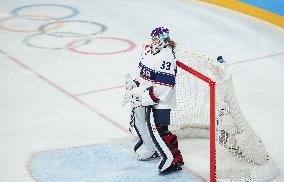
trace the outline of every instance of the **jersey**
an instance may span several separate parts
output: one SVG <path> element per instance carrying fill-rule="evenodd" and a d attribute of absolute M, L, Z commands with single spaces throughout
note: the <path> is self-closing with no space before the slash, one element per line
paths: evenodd
<path fill-rule="evenodd" d="M 149 94 L 152 99 L 156 104 L 154 104 L 154 109 L 172 109 L 176 107 L 176 89 L 175 85 L 176 71 L 176 62 L 174 53 L 170 47 L 163 48 L 156 54 L 151 54 L 149 51 L 150 47 L 146 45 L 142 52 L 139 64 L 138 66 L 139 70 L 139 78 L 140 86 L 145 90 L 142 94 Z"/>

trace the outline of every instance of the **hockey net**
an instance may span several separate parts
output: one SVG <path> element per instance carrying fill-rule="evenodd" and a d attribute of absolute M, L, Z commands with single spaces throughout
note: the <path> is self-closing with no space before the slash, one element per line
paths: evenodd
<path fill-rule="evenodd" d="M 252 181 L 256 182 L 267 181 L 278 175 L 278 168 L 271 159 L 262 141 L 256 134 L 245 118 L 240 108 L 234 89 L 231 75 L 226 64 L 213 60 L 198 52 L 187 48 L 180 47 L 176 49 L 177 60 L 177 75 L 176 79 L 177 103 L 177 108 L 171 112 L 171 128 L 175 130 L 178 137 L 183 138 L 197 137 L 202 138 L 210 138 L 210 182 L 221 181 L 233 181 L 237 182 L 246 181 Z"/>

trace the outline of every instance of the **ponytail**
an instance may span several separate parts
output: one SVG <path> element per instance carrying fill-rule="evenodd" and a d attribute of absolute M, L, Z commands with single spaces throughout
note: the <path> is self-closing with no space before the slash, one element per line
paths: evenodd
<path fill-rule="evenodd" d="M 176 42 L 172 40 L 169 40 L 168 42 L 168 46 L 172 48 L 172 50 L 174 50 L 176 46 Z"/>

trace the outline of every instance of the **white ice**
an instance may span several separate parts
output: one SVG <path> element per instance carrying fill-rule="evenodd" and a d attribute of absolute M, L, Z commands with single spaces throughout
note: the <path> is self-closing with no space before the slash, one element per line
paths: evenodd
<path fill-rule="evenodd" d="M 123 38 L 133 41 L 138 46 L 133 50 L 122 54 L 104 55 L 88 55 L 71 52 L 65 49 L 59 50 L 37 49 L 23 44 L 23 39 L 36 32 L 11 32 L 0 28 L 0 182 L 29 182 L 34 180 L 29 171 L 29 163 L 31 158 L 36 152 L 104 143 L 117 138 L 123 138 L 127 136 L 129 109 L 121 107 L 121 102 L 125 90 L 119 86 L 124 84 L 123 76 L 127 73 L 132 72 L 136 69 L 137 62 L 142 44 L 149 39 L 149 31 L 158 26 L 167 26 L 171 31 L 171 36 L 177 43 L 188 45 L 212 57 L 222 55 L 230 65 L 236 92 L 242 109 L 253 128 L 263 140 L 271 156 L 277 163 L 282 173 L 273 182 L 284 182 L 284 160 L 282 152 L 284 151 L 283 127 L 284 115 L 284 78 L 283 74 L 284 66 L 284 30 L 278 27 L 258 19 L 226 9 L 193 0 L 154 0 L 119 0 L 85 0 L 81 1 L 71 0 L 21 0 L 0 1 L 0 14 L 1 18 L 10 16 L 10 11 L 18 7 L 33 4 L 62 4 L 77 8 L 80 12 L 77 16 L 69 19 L 98 22 L 107 26 L 108 30 L 97 36 Z M 185 155 L 187 168 L 204 178 L 208 178 L 208 162 L 195 156 L 206 154 L 208 146 L 206 142 L 199 143 L 195 140 L 182 142 L 182 150 Z M 55 17 L 67 15 L 70 11 L 60 8 L 47 7 L 38 9 L 34 7 L 21 10 L 21 14 L 34 14 Z M 119 44 L 115 41 L 107 43 L 100 39 L 87 46 L 84 50 L 105 52 L 123 48 L 126 44 Z M 25 20 L 25 24 L 20 24 L 19 19 L 13 19 L 8 21 L 2 22 L 1 26 L 29 30 L 37 29 L 43 22 L 34 20 Z M 34 39 L 34 43 L 44 46 L 55 46 L 59 47 L 65 43 L 76 38 L 64 38 L 56 40 L 49 36 L 39 36 Z M 90 31 L 90 25 L 76 24 L 76 27 L 62 28 L 61 31 Z M 88 26 L 87 30 L 78 26 Z"/>

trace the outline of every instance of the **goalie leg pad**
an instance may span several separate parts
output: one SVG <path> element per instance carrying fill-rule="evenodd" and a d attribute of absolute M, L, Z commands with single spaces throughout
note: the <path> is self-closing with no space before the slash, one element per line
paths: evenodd
<path fill-rule="evenodd" d="M 159 133 L 153 120 L 150 119 L 150 114 L 149 115 L 147 114 L 147 123 L 149 132 L 153 142 L 161 157 L 162 157 L 159 163 L 158 168 L 159 172 L 163 172 L 164 171 L 171 166 L 174 158 L 171 152 L 164 141 L 163 140 Z M 146 113 L 150 113 L 150 108 L 148 108 Z"/>
<path fill-rule="evenodd" d="M 173 156 L 173 160 L 172 164 L 174 165 L 181 166 L 184 164 L 183 159 L 183 158 L 179 149 L 178 148 L 178 142 L 177 137 L 176 135 L 171 133 L 169 130 L 165 129 L 165 126 L 157 126 L 157 128 L 163 140 L 171 152 Z M 158 128 L 162 128 L 161 130 Z M 167 126 L 166 127 L 167 129 Z"/>
<path fill-rule="evenodd" d="M 146 161 L 154 159 L 158 157 L 159 157 L 157 152 L 150 150 L 148 148 L 147 149 L 145 145 L 141 145 L 141 147 L 140 147 L 135 151 L 137 156 L 137 159 L 141 161 Z"/>
<path fill-rule="evenodd" d="M 135 108 L 134 112 L 135 112 L 134 116 L 135 116 L 134 124 L 134 128 L 139 138 L 138 142 L 137 143 L 134 147 L 134 150 L 137 156 L 137 159 L 140 160 L 148 160 L 152 158 L 157 157 L 156 152 L 155 146 L 151 140 L 147 127 L 146 118 L 146 108 L 144 107 L 137 107 L 139 108 Z"/>

